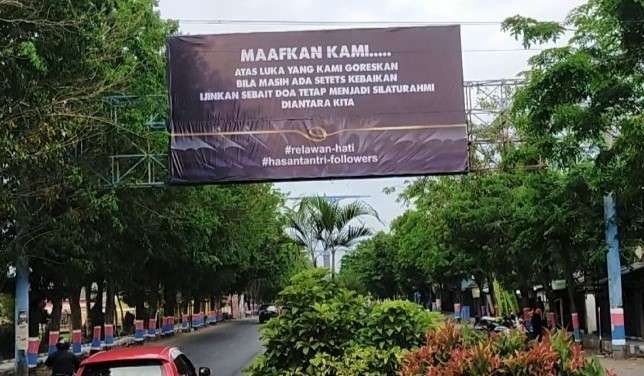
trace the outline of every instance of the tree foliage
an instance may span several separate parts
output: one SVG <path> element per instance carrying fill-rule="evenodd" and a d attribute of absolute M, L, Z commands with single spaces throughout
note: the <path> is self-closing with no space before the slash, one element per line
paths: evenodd
<path fill-rule="evenodd" d="M 394 255 L 398 251 L 391 238 L 384 233 L 380 232 L 373 237 L 360 243 L 353 251 L 343 257 L 342 262 L 342 267 L 339 275 L 340 281 L 343 285 L 349 287 L 354 290 L 364 293 L 370 293 L 376 297 L 381 298 L 389 298 L 394 297 L 399 293 L 398 284 L 398 270 L 394 263 L 396 259 Z"/>
<path fill-rule="evenodd" d="M 12 265 L 18 257 L 30 260 L 33 308 L 44 299 L 58 300 L 72 296 L 78 298 L 81 287 L 98 287 L 96 297 L 103 291 L 120 294 L 145 319 L 146 309 L 164 308 L 167 313 L 193 302 L 198 310 L 201 302 L 233 292 L 253 291 L 256 299 L 271 299 L 291 275 L 305 266 L 299 250 L 283 235 L 283 196 L 269 185 L 178 187 L 135 189 L 104 180 L 109 173 L 110 154 L 165 153 L 168 133 L 149 131 L 148 119 L 166 116 L 165 48 L 166 38 L 177 31 L 176 23 L 160 19 L 153 0 L 0 1 L 0 264 Z M 105 307 L 106 315 L 102 318 L 102 299 L 96 298 L 92 321 L 111 320 L 113 307 Z M 40 320 L 34 313 L 32 322 Z"/>
<path fill-rule="evenodd" d="M 572 12 L 564 24 L 545 22 L 519 16 L 507 18 L 502 27 L 528 47 L 555 41 L 570 33 L 572 37 L 566 46 L 546 49 L 531 59 L 524 85 L 514 94 L 511 112 L 500 115 L 512 125 L 511 131 L 522 143 L 495 150 L 500 170 L 457 177 L 423 178 L 411 183 L 401 197 L 412 205 L 393 225 L 391 232 L 380 234 L 359 246 L 347 260 L 343 278 L 359 288 L 379 296 L 408 295 L 415 291 L 437 291 L 446 284 L 457 285 L 463 279 L 474 279 L 480 287 L 497 280 L 510 291 L 521 290 L 524 297 L 536 285 L 549 286 L 552 279 L 566 279 L 572 311 L 576 309 L 573 297 L 575 288 L 582 280 L 589 285 L 605 276 L 605 253 L 602 196 L 614 191 L 617 201 L 624 261 L 629 262 L 630 250 L 641 243 L 644 226 L 644 144 L 644 119 L 642 115 L 644 96 L 644 3 L 633 0 L 590 0 Z M 546 167 L 539 170 L 526 168 L 536 165 Z"/>
<path fill-rule="evenodd" d="M 400 355 L 405 351 L 423 344 L 425 332 L 430 328 L 437 326 L 441 319 L 440 315 L 426 311 L 416 304 L 403 301 L 372 302 L 368 298 L 340 286 L 335 279 L 329 278 L 328 270 L 314 269 L 295 275 L 290 284 L 279 295 L 278 303 L 282 308 L 281 314 L 267 323 L 262 329 L 262 338 L 267 351 L 257 358 L 249 370 L 251 375 L 396 375 L 399 367 Z"/>
<path fill-rule="evenodd" d="M 425 345 L 405 356 L 403 366 L 400 374 L 404 376 L 439 375 L 462 375 L 466 376 L 493 375 L 560 376 L 609 376 L 614 374 L 602 368 L 597 359 L 590 360 L 585 357 L 579 345 L 574 343 L 564 330 L 548 335 L 541 341 L 526 341 L 523 333 L 516 331 L 494 336 L 487 336 L 473 332 L 467 327 L 458 327 L 450 323 L 436 330 L 430 331 Z"/>
<path fill-rule="evenodd" d="M 378 234 L 372 239 L 361 244 L 343 263 L 342 280 L 358 280 L 358 287 L 380 297 L 409 296 L 418 291 L 426 297 L 439 294 L 445 285 L 460 285 L 461 280 L 473 278 L 481 287 L 497 279 L 513 291 L 520 289 L 525 295 L 536 284 L 547 284 L 552 279 L 562 278 L 573 282 L 574 275 L 581 273 L 591 280 L 601 268 L 603 244 L 601 197 L 592 192 L 583 178 L 577 175 L 552 171 L 526 172 L 503 172 L 469 176 L 419 180 L 407 188 L 406 197 L 414 202 L 414 206 L 394 222 L 391 232 Z"/>
<path fill-rule="evenodd" d="M 553 167 L 564 169 L 587 166 L 586 177 L 593 188 L 601 192 L 615 192 L 619 203 L 623 237 L 629 240 L 642 240 L 643 203 L 641 193 L 644 188 L 644 120 L 642 109 L 644 105 L 644 4 L 637 0 L 590 0 L 570 14 L 567 22 L 575 31 L 569 44 L 565 47 L 548 49 L 531 59 L 531 67 L 526 76 L 526 85 L 515 95 L 511 118 L 527 142 L 524 155 L 538 156 L 548 160 Z M 516 19 L 508 19 L 505 23 L 517 37 L 536 43 L 548 41 L 556 37 L 557 33 L 535 32 Z"/>
<path fill-rule="evenodd" d="M 296 210 L 291 210 L 288 215 L 289 221 L 288 233 L 302 246 L 306 248 L 312 258 L 314 265 L 318 252 L 318 247 L 322 248 L 323 253 L 329 252 L 331 256 L 331 273 L 335 276 L 335 255 L 337 251 L 349 249 L 359 241 L 372 234 L 372 230 L 363 223 L 362 219 L 370 216 L 378 219 L 378 213 L 364 202 L 356 201 L 346 204 L 320 196 L 302 199 Z"/>
<path fill-rule="evenodd" d="M 315 224 L 312 209 L 309 204 L 309 200 L 301 200 L 295 208 L 288 209 L 287 218 L 287 225 L 286 232 L 299 246 L 305 249 L 314 267 L 317 267 L 317 259 L 319 255 L 319 241 L 321 234 L 318 233 L 318 228 Z"/>

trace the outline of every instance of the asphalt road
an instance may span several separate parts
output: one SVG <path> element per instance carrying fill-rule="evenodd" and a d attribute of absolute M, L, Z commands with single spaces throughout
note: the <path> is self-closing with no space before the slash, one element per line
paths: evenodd
<path fill-rule="evenodd" d="M 601 356 L 597 358 L 603 366 L 609 370 L 613 371 L 618 376 L 639 376 L 644 375 L 644 359 L 640 358 L 613 359 L 606 357 Z"/>
<path fill-rule="evenodd" d="M 259 326 L 257 318 L 244 320 L 224 322 L 186 335 L 177 336 L 164 342 L 178 347 L 189 357 L 196 367 L 210 367 L 213 376 L 235 376 L 242 375 L 242 372 L 262 350 L 259 338 Z"/>

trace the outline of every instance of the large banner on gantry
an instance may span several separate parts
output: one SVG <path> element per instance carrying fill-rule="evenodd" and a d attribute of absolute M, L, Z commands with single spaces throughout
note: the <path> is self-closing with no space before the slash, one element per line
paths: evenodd
<path fill-rule="evenodd" d="M 462 173 L 468 170 L 468 144 L 465 118 L 460 30 L 458 26 L 435 26 L 431 27 L 332 30 L 288 32 L 181 36 L 169 38 L 167 47 L 171 117 L 170 168 L 171 182 L 181 184 L 419 175 Z"/>

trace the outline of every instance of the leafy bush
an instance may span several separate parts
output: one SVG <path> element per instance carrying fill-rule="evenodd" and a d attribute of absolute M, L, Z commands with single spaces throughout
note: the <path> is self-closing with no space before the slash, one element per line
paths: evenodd
<path fill-rule="evenodd" d="M 254 376 L 280 375 L 295 376 L 351 376 L 355 375 L 378 376 L 437 376 L 441 375 L 464 376 L 503 375 L 532 376 L 604 376 L 609 374 L 594 361 L 587 361 L 580 349 L 564 331 L 545 336 L 543 342 L 529 342 L 519 331 L 489 336 L 466 326 L 460 327 L 450 323 L 440 326 L 441 316 L 428 312 L 418 305 L 405 301 L 371 302 L 368 298 L 343 288 L 329 278 L 326 270 L 309 270 L 294 277 L 290 285 L 281 292 L 277 303 L 282 307 L 282 314 L 268 322 L 261 331 L 266 350 L 247 371 Z"/>
<path fill-rule="evenodd" d="M 494 344 L 497 353 L 502 356 L 508 356 L 522 350 L 524 350 L 527 344 L 527 337 L 522 331 L 514 330 L 507 333 L 498 335 Z"/>
<path fill-rule="evenodd" d="M 327 376 L 353 376 L 357 375 L 372 376 L 385 376 L 397 374 L 401 357 L 399 349 L 382 350 L 371 346 L 356 346 L 350 348 L 339 358 L 322 353 L 317 354 L 311 361 L 310 365 L 307 370 L 306 375 Z"/>
<path fill-rule="evenodd" d="M 437 326 L 443 316 L 428 312 L 414 303 L 403 301 L 387 301 L 380 303 L 371 302 L 368 298 L 338 286 L 336 282 L 329 278 L 326 270 L 315 269 L 303 272 L 293 277 L 291 284 L 282 291 L 277 302 L 282 308 L 281 316 L 271 319 L 262 329 L 262 337 L 266 350 L 251 366 L 248 371 L 250 375 L 324 375 L 332 376 L 353 375 L 397 375 L 402 352 L 424 344 L 426 330 Z"/>
<path fill-rule="evenodd" d="M 262 369 L 279 371 L 302 366 L 306 367 L 311 359 L 320 352 L 335 356 L 341 355 L 354 336 L 355 329 L 365 320 L 369 304 L 365 298 L 347 290 L 339 288 L 332 280 L 328 279 L 326 271 L 318 269 L 304 272 L 295 276 L 291 284 L 280 293 L 278 303 L 283 309 L 280 316 L 269 321 L 265 326 L 262 333 L 266 349 L 262 361 Z M 256 373 L 264 375 L 268 373 Z"/>
<path fill-rule="evenodd" d="M 533 375 L 554 376 L 559 375 L 557 368 L 558 359 L 557 354 L 547 340 L 541 342 L 537 342 L 529 348 L 523 351 L 517 352 L 506 359 L 504 367 L 508 369 L 511 375 Z"/>
<path fill-rule="evenodd" d="M 427 311 L 418 305 L 408 301 L 385 301 L 375 305 L 368 316 L 364 325 L 360 332 L 360 340 L 363 344 L 381 349 L 401 348 L 407 349 L 421 346 L 425 340 L 425 335 L 426 331 L 441 322 L 441 315 L 437 313 Z"/>
<path fill-rule="evenodd" d="M 455 375 L 464 376 L 502 375 L 539 376 L 602 376 L 611 375 L 594 360 L 590 362 L 585 358 L 579 346 L 573 342 L 565 332 L 557 332 L 545 337 L 542 342 L 528 342 L 522 334 L 513 332 L 506 334 L 487 336 L 474 335 L 467 330 L 450 323 L 428 334 L 426 344 L 418 349 L 404 356 L 401 376 L 422 376 Z"/>
<path fill-rule="evenodd" d="M 0 293 L 0 324 L 5 324 L 13 321 L 14 311 L 14 298 L 9 294 L 4 294 Z"/>
<path fill-rule="evenodd" d="M 513 313 L 515 314 L 519 312 L 519 308 L 518 301 L 516 295 L 509 291 L 503 288 L 503 287 L 497 280 L 493 280 L 493 285 L 495 296 L 498 303 L 499 315 L 504 316 L 509 315 Z"/>

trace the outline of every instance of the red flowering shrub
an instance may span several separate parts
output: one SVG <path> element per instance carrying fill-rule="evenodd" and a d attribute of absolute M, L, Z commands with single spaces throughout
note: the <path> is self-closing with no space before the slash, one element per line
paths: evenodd
<path fill-rule="evenodd" d="M 509 374 L 513 375 L 540 376 L 558 376 L 557 365 L 559 359 L 557 353 L 547 341 L 534 343 L 534 344 L 524 351 L 518 351 L 504 360 L 504 367 L 509 370 Z"/>
<path fill-rule="evenodd" d="M 488 336 L 475 332 L 467 327 L 458 327 L 451 322 L 439 329 L 431 331 L 427 336 L 426 344 L 420 348 L 407 354 L 404 358 L 401 368 L 401 376 L 476 376 L 499 375 L 532 376 L 607 376 L 611 374 L 603 369 L 595 360 L 590 361 L 584 357 L 580 347 L 572 341 L 566 332 L 556 332 L 546 336 L 541 342 L 528 341 L 522 333 L 518 332 Z"/>

